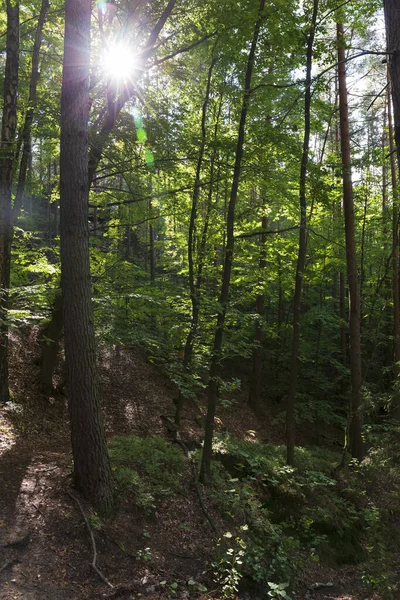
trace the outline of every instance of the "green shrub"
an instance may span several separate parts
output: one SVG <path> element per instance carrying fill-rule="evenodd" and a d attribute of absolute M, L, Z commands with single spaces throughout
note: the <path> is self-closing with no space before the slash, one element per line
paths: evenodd
<path fill-rule="evenodd" d="M 143 438 L 136 436 L 117 436 L 110 442 L 109 451 L 112 467 L 121 495 L 126 498 L 132 490 L 135 494 L 136 503 L 148 513 L 155 507 L 155 503 L 158 499 L 173 493 L 178 489 L 184 466 L 184 457 L 181 450 L 168 444 L 162 437 L 153 437 Z"/>

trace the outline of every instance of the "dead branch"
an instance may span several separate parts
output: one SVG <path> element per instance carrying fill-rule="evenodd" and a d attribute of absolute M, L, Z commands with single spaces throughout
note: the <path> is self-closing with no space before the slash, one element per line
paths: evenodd
<path fill-rule="evenodd" d="M 252 232 L 247 233 L 239 234 L 235 237 L 238 239 L 250 238 L 264 234 L 280 234 L 298 229 L 300 227 L 297 225 L 295 226 L 294 226 L 278 230 L 260 230 Z"/>
<path fill-rule="evenodd" d="M 114 589 L 114 587 L 101 572 L 96 565 L 97 557 L 97 552 L 96 545 L 93 533 L 88 520 L 81 504 L 78 498 L 74 496 L 71 492 L 67 490 L 67 494 L 78 506 L 83 517 L 92 542 L 93 556 L 91 566 L 98 575 L 106 585 L 112 589 Z"/>

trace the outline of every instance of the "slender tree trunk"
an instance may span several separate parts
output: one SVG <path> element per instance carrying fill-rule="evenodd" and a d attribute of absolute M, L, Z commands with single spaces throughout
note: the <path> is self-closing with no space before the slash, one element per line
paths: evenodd
<path fill-rule="evenodd" d="M 339 306 L 340 328 L 340 352 L 342 365 L 345 367 L 347 363 L 347 328 L 346 324 L 347 320 L 346 315 L 346 298 L 345 275 L 341 267 L 339 274 Z M 335 154 L 338 162 L 340 155 L 340 124 L 337 115 L 339 109 L 338 100 L 338 78 L 336 74 L 335 79 Z M 342 202 L 340 199 L 337 206 L 337 218 L 339 223 L 342 224 Z M 342 169 L 335 167 L 335 177 L 337 180 L 338 186 L 342 176 L 341 173 Z M 340 251 L 340 260 L 342 257 Z"/>
<path fill-rule="evenodd" d="M 253 352 L 253 360 L 249 391 L 249 406 L 256 412 L 260 412 L 261 408 L 262 369 L 263 355 L 264 331 L 265 299 L 264 289 L 260 289 L 256 298 L 256 308 L 257 316 L 255 332 L 255 348 Z M 261 226 L 262 230 L 261 239 L 261 247 L 259 263 L 259 272 L 260 270 L 259 284 L 260 288 L 264 285 L 264 271 L 266 266 L 267 236 L 266 232 L 267 228 L 267 217 L 263 216 L 261 220 Z"/>
<path fill-rule="evenodd" d="M 304 113 L 304 132 L 303 149 L 300 173 L 299 197 L 300 209 L 300 224 L 298 257 L 296 270 L 295 289 L 293 305 L 293 329 L 290 380 L 287 401 L 286 424 L 287 462 L 291 466 L 294 462 L 294 413 L 299 365 L 300 335 L 301 303 L 303 281 L 307 246 L 306 227 L 307 214 L 306 191 L 307 170 L 308 166 L 310 133 L 311 85 L 313 50 L 316 23 L 318 11 L 319 0 L 314 0 L 312 19 L 307 44 L 305 104 Z"/>
<path fill-rule="evenodd" d="M 19 59 L 19 2 L 7 0 L 7 22 L 6 59 L 4 85 L 4 98 L 0 147 L 0 403 L 8 402 L 9 396 L 8 363 L 8 306 L 10 279 L 11 242 L 11 189 L 15 147 L 15 138 L 17 119 L 17 106 Z"/>
<path fill-rule="evenodd" d="M 38 23 L 33 47 L 31 73 L 28 107 L 26 114 L 21 136 L 22 150 L 22 155 L 19 170 L 19 176 L 15 200 L 12 212 L 12 223 L 15 224 L 19 216 L 23 203 L 23 199 L 25 187 L 27 172 L 31 154 L 31 134 L 34 112 L 36 108 L 37 92 L 37 85 L 39 77 L 39 60 L 43 29 L 49 5 L 49 0 L 42 0 Z"/>
<path fill-rule="evenodd" d="M 41 367 L 40 374 L 42 394 L 47 398 L 52 394 L 53 388 L 53 374 L 57 360 L 57 351 L 63 328 L 62 307 L 62 299 L 61 290 L 57 290 L 50 320 L 41 333 Z"/>
<path fill-rule="evenodd" d="M 389 97 L 389 89 L 386 97 L 386 101 L 384 107 L 383 129 L 382 134 L 382 207 L 383 229 L 384 240 L 386 241 L 388 220 L 388 184 L 387 182 L 388 176 L 387 162 L 385 157 L 388 144 L 387 143 L 387 98 Z"/>
<path fill-rule="evenodd" d="M 70 420 L 75 485 L 82 494 L 105 514 L 110 513 L 113 507 L 113 484 L 99 402 L 97 383 L 94 328 L 92 312 L 89 255 L 88 204 L 89 183 L 88 170 L 88 132 L 91 0 L 66 0 L 65 18 L 64 56 L 61 107 L 60 172 L 61 236 L 61 260 L 64 328 L 68 401 Z"/>
<path fill-rule="evenodd" d="M 389 130 L 388 134 L 389 140 L 390 164 L 393 209 L 392 216 L 392 269 L 393 311 L 394 362 L 393 375 L 396 383 L 395 390 L 395 395 L 393 405 L 393 415 L 396 419 L 400 419 L 400 390 L 398 390 L 400 374 L 400 301 L 399 278 L 399 208 L 396 165 L 393 134 L 392 111 L 390 92 L 388 87 L 387 103 L 388 109 L 388 122 Z"/>
<path fill-rule="evenodd" d="M 184 371 L 187 372 L 192 360 L 194 342 L 197 331 L 200 311 L 200 287 L 201 283 L 195 281 L 195 263 L 194 258 L 196 241 L 195 238 L 195 231 L 198 212 L 198 203 L 200 195 L 201 175 L 207 135 L 206 127 L 207 111 L 210 97 L 211 81 L 212 74 L 216 59 L 212 59 L 208 72 L 206 91 L 202 108 L 201 129 L 201 142 L 197 162 L 195 179 L 192 198 L 192 203 L 190 220 L 188 238 L 188 251 L 189 285 L 192 311 L 190 328 L 187 336 L 184 350 L 183 365 Z M 175 417 L 175 422 L 178 427 L 180 424 L 180 419 L 184 401 L 184 396 L 180 389 L 176 406 Z"/>
<path fill-rule="evenodd" d="M 149 222 L 149 254 L 150 276 L 150 282 L 153 283 L 155 282 L 155 256 L 154 233 L 154 227 L 151 220 Z M 152 179 L 150 174 L 149 179 L 149 193 L 150 197 L 148 203 L 148 209 L 150 220 L 152 217 L 152 202 L 151 198 L 152 192 Z"/>
<path fill-rule="evenodd" d="M 219 307 L 210 370 L 210 379 L 207 390 L 208 406 L 205 428 L 205 434 L 200 473 L 200 481 L 205 484 L 209 479 L 211 474 L 212 442 L 214 427 L 214 420 L 217 401 L 217 381 L 222 348 L 224 326 L 228 300 L 234 248 L 234 232 L 235 210 L 239 185 L 245 133 L 245 127 L 250 100 L 252 75 L 254 66 L 255 54 L 265 6 L 265 0 L 260 0 L 259 9 L 247 62 L 245 81 L 235 158 L 234 170 L 227 219 L 227 233 L 221 291 L 219 297 Z"/>
<path fill-rule="evenodd" d="M 348 433 L 349 438 L 347 442 L 352 457 L 361 460 L 364 456 L 364 447 L 362 439 L 362 376 L 360 323 L 361 323 L 360 299 L 359 294 L 356 250 L 351 162 L 346 74 L 345 65 L 344 31 L 343 24 L 337 24 L 338 63 L 339 81 L 339 98 L 342 166 L 344 215 L 345 223 L 346 257 L 350 307 L 349 312 L 350 346 L 351 398 Z"/>

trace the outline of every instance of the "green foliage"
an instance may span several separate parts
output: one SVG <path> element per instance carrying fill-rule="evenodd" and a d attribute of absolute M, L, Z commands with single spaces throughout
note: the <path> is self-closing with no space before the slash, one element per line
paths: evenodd
<path fill-rule="evenodd" d="M 287 586 L 279 587 L 283 582 L 290 582 L 291 588 L 307 561 L 323 559 L 338 564 L 359 562 L 365 557 L 361 539 L 365 528 L 363 508 L 357 497 L 352 499 L 350 493 L 344 494 L 332 474 L 341 457 L 337 454 L 320 448 L 298 448 L 296 468 L 288 467 L 285 463 L 284 448 L 271 445 L 237 441 L 227 438 L 215 440 L 214 450 L 217 460 L 213 466 L 213 485 L 212 492 L 219 509 L 226 518 L 246 523 L 245 534 L 232 528 L 228 536 L 220 540 L 216 564 L 221 573 L 225 573 L 227 590 L 231 593 L 238 588 L 240 581 L 245 578 L 261 588 L 272 582 L 276 587 L 270 586 L 271 597 L 285 597 Z"/>
<path fill-rule="evenodd" d="M 242 570 L 243 561 L 246 554 L 247 547 L 246 542 L 239 536 L 233 537 L 231 532 L 225 532 L 224 537 L 225 544 L 221 537 L 217 543 L 217 552 L 218 558 L 212 564 L 216 581 L 221 587 L 224 598 L 231 598 L 235 596 L 238 591 L 240 581 L 243 575 Z M 247 526 L 243 526 L 240 530 L 244 531 L 248 530 Z"/>
<path fill-rule="evenodd" d="M 167 443 L 164 438 L 156 437 L 142 438 L 135 436 L 115 436 L 108 447 L 113 470 L 121 495 L 128 498 L 134 492 L 136 504 L 147 512 L 151 512 L 155 507 L 156 501 L 177 491 L 184 465 L 184 459 L 181 451 Z"/>

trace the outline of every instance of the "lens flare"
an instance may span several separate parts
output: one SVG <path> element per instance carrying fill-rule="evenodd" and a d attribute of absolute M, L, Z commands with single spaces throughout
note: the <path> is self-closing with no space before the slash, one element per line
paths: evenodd
<path fill-rule="evenodd" d="M 122 82 L 130 80 L 138 66 L 137 58 L 131 48 L 125 44 L 121 43 L 116 43 L 108 46 L 106 50 L 104 51 L 102 59 L 102 66 L 105 73 L 108 77 L 116 82 Z"/>

